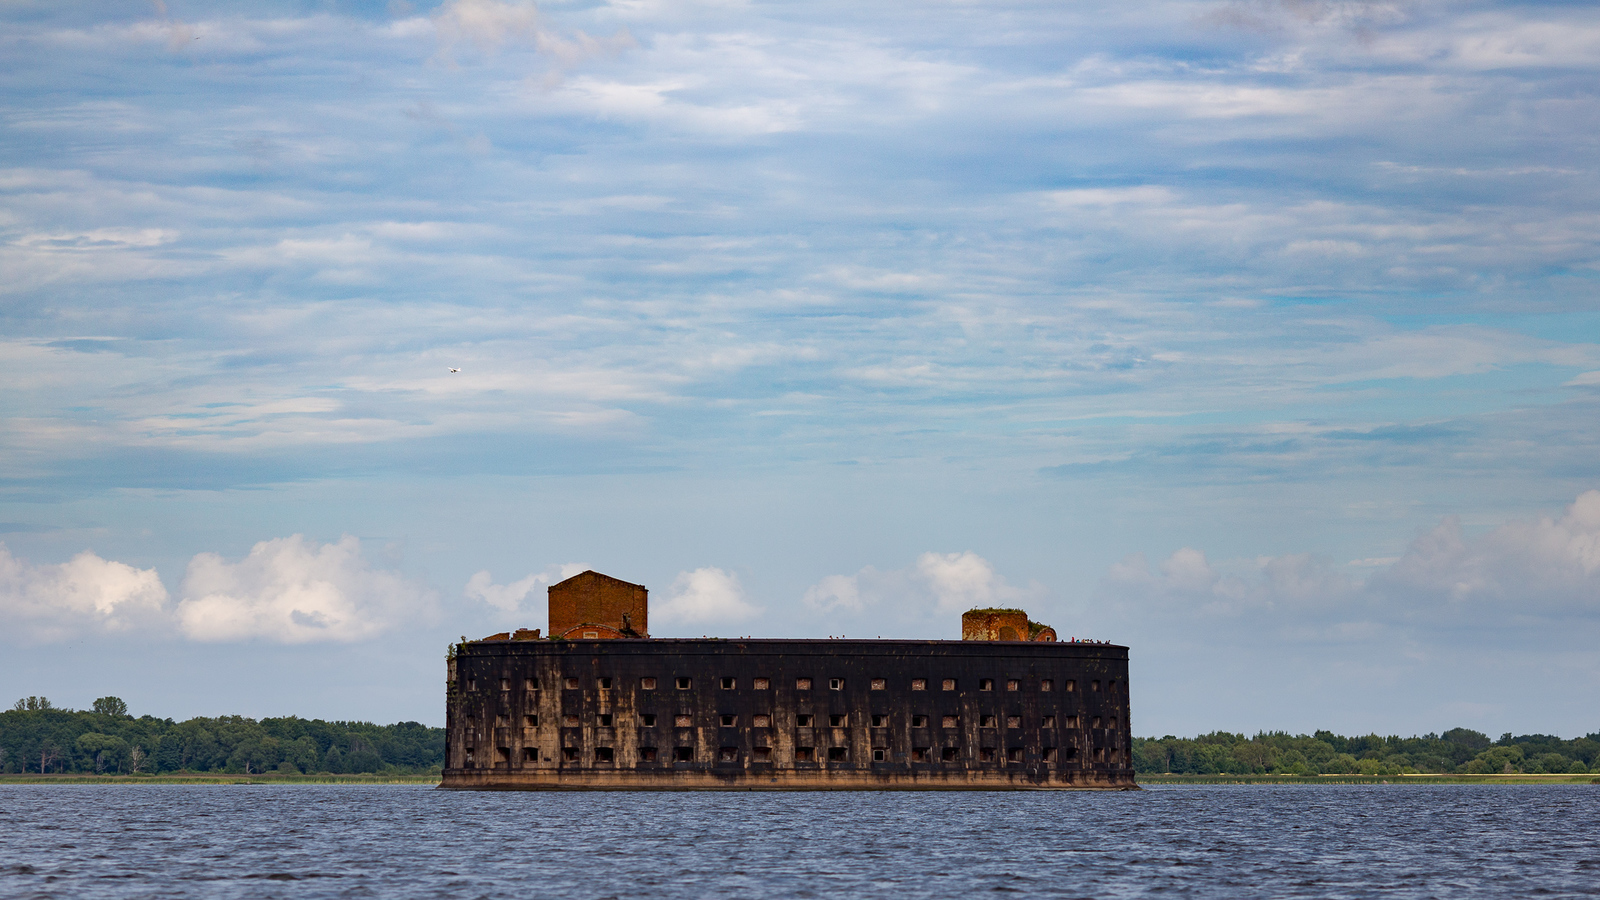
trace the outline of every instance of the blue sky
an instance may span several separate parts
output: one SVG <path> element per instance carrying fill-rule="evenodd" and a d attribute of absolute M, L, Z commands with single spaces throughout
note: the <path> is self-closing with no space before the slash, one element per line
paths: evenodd
<path fill-rule="evenodd" d="M 1593 732 L 1600 659 L 1600 302 L 1596 302 L 1600 15 L 1586 4 L 1252 2 L 863 4 L 407 2 L 64 4 L 0 4 L 0 442 L 0 688 L 80 706 L 107 692 L 163 717 L 232 712 L 441 722 L 440 661 L 448 640 L 543 622 L 543 586 L 585 566 L 650 586 L 656 635 L 956 637 L 960 612 L 976 603 L 1020 604 L 1064 632 L 1132 646 L 1139 734 L 1240 730 Z"/>

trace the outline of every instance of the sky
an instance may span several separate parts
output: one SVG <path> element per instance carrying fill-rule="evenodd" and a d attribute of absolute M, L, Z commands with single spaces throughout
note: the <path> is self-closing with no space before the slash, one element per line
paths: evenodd
<path fill-rule="evenodd" d="M 1134 732 L 1145 735 L 1267 731 L 1416 734 L 1453 728 L 1575 736 L 1600 730 L 1600 145 L 1600 11 L 1588 4 L 1210 0 L 1120 3 L 547 2 L 5 2 L 0 4 L 0 511 L 0 701 L 33 694 L 76 708 L 113 693 L 139 715 L 297 715 L 443 724 L 444 656 L 451 641 L 545 623 L 545 587 L 586 567 L 650 587 L 654 636 L 956 638 L 965 608 L 1019 605 L 1063 634 L 1130 646 Z"/>

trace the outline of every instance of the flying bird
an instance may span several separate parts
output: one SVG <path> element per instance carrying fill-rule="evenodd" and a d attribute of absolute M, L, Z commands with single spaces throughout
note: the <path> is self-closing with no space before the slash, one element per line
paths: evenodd
<path fill-rule="evenodd" d="M 461 371 L 459 368 L 455 368 L 451 367 L 453 368 L 449 368 L 449 372 L 452 373 L 458 373 Z"/>

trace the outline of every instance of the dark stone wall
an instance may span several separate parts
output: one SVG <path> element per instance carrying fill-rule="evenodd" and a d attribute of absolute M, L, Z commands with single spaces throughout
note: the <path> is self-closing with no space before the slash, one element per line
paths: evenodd
<path fill-rule="evenodd" d="M 920 785 L 988 780 L 1021 786 L 1132 784 L 1126 647 L 1101 644 L 1010 642 L 693 639 L 468 642 L 457 650 L 448 702 L 446 786 L 639 786 L 640 780 L 663 779 L 694 785 L 696 778 L 824 787 L 829 780 L 901 780 Z"/>

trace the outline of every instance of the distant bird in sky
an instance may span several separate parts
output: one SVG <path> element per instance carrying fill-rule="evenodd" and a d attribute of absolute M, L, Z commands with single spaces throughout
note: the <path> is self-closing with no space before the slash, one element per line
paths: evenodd
<path fill-rule="evenodd" d="M 449 372 L 452 373 L 458 373 L 461 371 L 459 368 L 455 368 L 451 367 L 453 368 L 449 368 Z"/>

